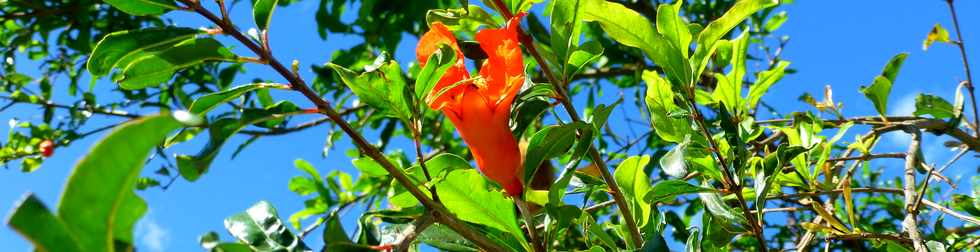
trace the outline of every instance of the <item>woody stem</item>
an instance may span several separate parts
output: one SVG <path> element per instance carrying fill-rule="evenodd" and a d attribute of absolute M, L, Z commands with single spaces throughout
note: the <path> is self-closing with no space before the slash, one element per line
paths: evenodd
<path fill-rule="evenodd" d="M 383 167 L 388 173 L 423 205 L 434 213 L 437 221 L 444 224 L 465 238 L 471 241 L 480 247 L 492 251 L 505 251 L 502 247 L 489 239 L 483 234 L 474 230 L 457 218 L 443 205 L 432 200 L 414 184 L 410 178 L 388 160 L 378 148 L 371 144 L 347 122 L 339 114 L 328 101 L 324 100 L 311 90 L 300 76 L 292 72 L 274 57 L 270 49 L 259 45 L 240 32 L 230 21 L 224 20 L 202 6 L 197 0 L 180 0 L 189 10 L 197 13 L 220 27 L 224 33 L 233 37 L 261 58 L 267 61 L 269 66 L 289 82 L 290 88 L 300 93 L 306 98 L 315 104 L 317 108 L 344 131 L 351 138 L 356 147 Z"/>
<path fill-rule="evenodd" d="M 626 225 L 632 239 L 633 244 L 642 245 L 643 240 L 638 227 L 626 201 L 617 183 L 611 173 L 609 172 L 608 167 L 601 155 L 594 146 L 591 145 L 588 153 L 590 158 L 597 167 L 602 178 L 609 188 L 609 192 L 613 197 Z M 518 31 L 521 42 L 539 65 L 545 76 L 557 92 L 559 96 L 559 100 L 569 116 L 573 121 L 578 122 L 582 121 L 570 99 L 564 87 L 563 81 L 559 80 L 547 65 L 547 63 L 539 53 L 531 38 L 518 26 Z M 506 19 L 510 19 L 514 16 L 502 0 L 492 0 L 495 7 L 503 14 Z"/>

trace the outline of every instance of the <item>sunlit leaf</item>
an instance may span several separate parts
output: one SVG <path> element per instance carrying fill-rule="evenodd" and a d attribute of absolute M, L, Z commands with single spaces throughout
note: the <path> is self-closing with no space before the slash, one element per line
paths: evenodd
<path fill-rule="evenodd" d="M 225 219 L 224 224 L 229 233 L 240 241 L 248 245 L 254 250 L 261 251 L 312 251 L 297 237 L 291 232 L 278 216 L 275 208 L 269 203 L 265 201 L 260 201 L 248 209 L 244 212 L 229 217 Z"/>
<path fill-rule="evenodd" d="M 117 65 L 122 59 L 141 54 L 145 51 L 160 50 L 156 48 L 167 48 L 179 42 L 187 40 L 202 31 L 196 29 L 176 27 L 164 27 L 162 28 L 149 28 L 138 30 L 133 30 L 114 32 L 109 34 L 102 38 L 93 50 L 88 59 L 86 66 L 90 73 L 95 76 L 103 76 L 109 74 L 110 70 L 115 67 L 124 69 L 127 65 Z M 120 1 L 129 2 L 125 0 L 118 0 Z"/>
<path fill-rule="evenodd" d="M 271 21 L 272 15 L 276 7 L 278 0 L 255 0 L 253 7 L 253 16 L 257 29 L 262 30 L 266 30 L 268 26 Z"/>

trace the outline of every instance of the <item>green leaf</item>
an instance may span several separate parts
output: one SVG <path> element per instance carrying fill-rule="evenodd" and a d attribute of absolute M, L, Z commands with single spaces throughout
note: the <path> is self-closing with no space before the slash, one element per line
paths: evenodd
<path fill-rule="evenodd" d="M 286 89 L 284 85 L 268 83 L 253 83 L 239 86 L 218 92 L 207 94 L 197 99 L 189 106 L 188 111 L 194 114 L 204 114 L 222 103 L 229 102 L 252 90 L 272 87 L 275 88 Z"/>
<path fill-rule="evenodd" d="M 731 41 L 732 48 L 731 55 L 731 69 L 729 73 L 724 76 L 716 74 L 716 79 L 722 79 L 721 76 L 728 80 L 724 87 L 721 80 L 715 91 L 715 95 L 721 97 L 720 101 L 727 105 L 727 109 L 735 114 L 739 114 L 742 109 L 740 104 L 743 104 L 742 99 L 742 94 L 743 80 L 746 73 L 746 59 L 748 56 L 748 48 L 750 43 L 749 38 L 749 34 L 747 31 L 741 33 L 737 38 Z"/>
<path fill-rule="evenodd" d="M 276 7 L 278 0 L 255 0 L 253 7 L 253 17 L 255 21 L 256 26 L 258 30 L 266 30 L 268 26 L 271 21 L 272 15 Z"/>
<path fill-rule="evenodd" d="M 178 43 L 167 49 L 142 55 L 134 60 L 125 67 L 120 77 L 116 79 L 122 89 L 140 89 L 160 84 L 170 79 L 177 70 L 212 60 L 221 60 L 232 61 L 238 57 L 232 53 L 219 42 L 212 38 L 197 38 L 199 39 L 188 40 Z"/>
<path fill-rule="evenodd" d="M 670 249 L 668 248 L 666 240 L 664 240 L 663 236 L 659 231 L 654 230 L 651 234 L 647 234 L 651 237 L 645 241 L 639 251 L 644 252 L 655 252 L 670 251 Z"/>
<path fill-rule="evenodd" d="M 666 38 L 655 31 L 652 24 L 641 14 L 620 4 L 603 0 L 587 0 L 583 20 L 590 21 L 597 21 L 610 37 L 627 46 L 639 48 L 655 63 L 663 67 L 668 77 L 677 84 L 690 84 L 692 77 L 690 66 L 686 63 L 685 58 L 676 47 Z"/>
<path fill-rule="evenodd" d="M 680 8 L 684 1 L 682 0 L 678 0 L 673 4 L 662 4 L 658 7 L 656 21 L 657 31 L 661 34 L 675 46 L 686 59 L 688 57 L 690 48 L 690 43 L 693 38 L 687 23 L 682 20 L 680 16 Z"/>
<path fill-rule="evenodd" d="M 908 53 L 900 53 L 889 60 L 883 70 L 881 75 L 888 79 L 893 84 L 896 80 L 897 75 L 901 67 L 908 55 Z"/>
<path fill-rule="evenodd" d="M 478 251 L 476 246 L 449 228 L 443 225 L 437 223 L 424 230 L 416 239 L 420 242 L 425 243 L 437 248 L 443 249 L 449 251 Z"/>
<path fill-rule="evenodd" d="M 864 94 L 873 104 L 879 115 L 884 116 L 887 114 L 887 109 L 888 97 L 890 93 L 892 85 L 892 82 L 884 76 L 879 75 L 875 77 L 874 82 L 869 87 L 862 86 L 859 88 L 860 92 Z"/>
<path fill-rule="evenodd" d="M 326 64 L 336 72 L 346 86 L 363 102 L 377 109 L 385 115 L 398 118 L 407 123 L 411 117 L 411 112 L 406 96 L 406 82 L 402 75 L 402 71 L 397 62 L 393 60 L 386 60 L 386 56 L 382 55 L 376 59 L 375 63 L 378 67 L 375 69 L 370 69 L 374 67 L 365 67 L 365 73 L 358 74 L 344 67 L 331 63 Z"/>
<path fill-rule="evenodd" d="M 77 240 L 79 247 L 86 251 L 110 251 L 110 246 L 116 240 L 132 243 L 132 226 L 146 210 L 146 205 L 134 192 L 136 181 L 151 149 L 163 142 L 169 132 L 176 130 L 180 125 L 172 116 L 165 114 L 133 120 L 118 127 L 90 150 L 76 166 L 68 180 L 62 195 L 58 210 L 58 215 Z"/>
<path fill-rule="evenodd" d="M 644 71 L 642 77 L 647 84 L 647 88 L 645 101 L 651 114 L 651 121 L 657 135 L 665 141 L 676 142 L 681 142 L 691 130 L 691 126 L 690 121 L 686 118 L 678 118 L 670 115 L 679 114 L 686 114 L 685 110 L 675 104 L 675 93 L 672 91 L 671 86 L 654 71 Z"/>
<path fill-rule="evenodd" d="M 600 104 L 592 111 L 591 116 L 588 120 L 593 127 L 596 132 L 600 132 L 605 125 L 610 115 L 613 111 L 623 100 L 622 97 L 615 102 L 609 105 Z"/>
<path fill-rule="evenodd" d="M 170 10 L 178 9 L 178 8 L 173 0 L 105 0 L 105 2 L 122 11 L 128 14 L 136 16 L 155 15 L 163 14 Z"/>
<path fill-rule="evenodd" d="M 578 46 L 582 31 L 581 29 L 583 14 L 583 0 L 568 0 L 564 1 L 552 1 L 550 6 L 551 8 L 551 36 L 550 43 L 552 51 L 558 57 L 560 62 L 567 62 L 575 48 Z"/>
<path fill-rule="evenodd" d="M 225 219 L 224 224 L 226 228 L 233 236 L 253 249 L 259 251 L 312 251 L 297 237 L 291 232 L 278 216 L 275 208 L 269 203 L 265 201 L 260 201 L 244 212 L 229 217 Z"/>
<path fill-rule="evenodd" d="M 694 75 L 697 76 L 702 72 L 707 62 L 714 50 L 716 42 L 735 27 L 752 14 L 762 9 L 779 4 L 778 0 L 740 0 L 721 17 L 708 24 L 699 34 L 697 38 L 697 47 L 691 61 Z"/>
<path fill-rule="evenodd" d="M 355 168 L 357 168 L 363 175 L 373 177 L 378 177 L 387 176 L 388 172 L 378 163 L 373 159 L 369 157 L 362 157 L 360 158 L 356 158 L 351 160 Z M 391 163 L 396 163 L 395 161 Z"/>
<path fill-rule="evenodd" d="M 427 61 L 426 65 L 418 72 L 414 88 L 416 99 L 418 101 L 425 101 L 434 87 L 441 79 L 443 75 L 461 59 L 456 59 L 456 54 L 453 49 L 447 46 L 440 46 L 440 50 L 432 54 Z M 419 106 L 424 109 L 428 106 L 421 102 L 420 102 Z"/>
<path fill-rule="evenodd" d="M 602 56 L 604 49 L 598 41 L 589 41 L 575 48 L 568 57 L 566 63 L 563 68 L 563 74 L 567 80 L 568 79 L 581 72 L 588 64 L 597 60 Z"/>
<path fill-rule="evenodd" d="M 487 179 L 474 169 L 451 170 L 445 179 L 437 184 L 436 189 L 441 200 L 449 211 L 464 221 L 487 226 L 510 234 L 523 240 L 523 233 L 518 226 L 514 208 L 514 203 L 501 192 L 488 190 Z"/>
<path fill-rule="evenodd" d="M 467 5 L 466 9 L 461 8 L 449 9 L 431 9 L 426 13 L 425 20 L 428 25 L 439 21 L 452 30 L 474 31 L 481 26 L 486 25 L 492 27 L 498 27 L 498 22 L 494 18 L 481 7 L 477 5 Z"/>
<path fill-rule="evenodd" d="M 644 196 L 644 199 L 650 203 L 667 202 L 674 200 L 677 196 L 694 193 L 711 192 L 715 190 L 713 189 L 692 185 L 682 180 L 665 180 L 657 183 L 653 186 L 649 193 Z"/>
<path fill-rule="evenodd" d="M 541 115 L 551 107 L 551 103 L 543 99 L 529 99 L 518 104 L 514 109 L 515 113 L 513 120 L 511 131 L 515 134 L 515 138 L 519 137 L 524 134 L 526 129 L 542 116 Z"/>
<path fill-rule="evenodd" d="M 935 42 L 946 43 L 953 43 L 951 39 L 948 31 L 939 24 L 937 23 L 930 31 L 927 35 L 927 38 L 923 42 L 923 47 L 922 45 L 923 50 L 927 50 L 931 45 L 931 44 Z"/>
<path fill-rule="evenodd" d="M 779 28 L 787 21 L 788 17 L 786 11 L 781 11 L 775 15 L 771 16 L 765 23 L 763 27 L 767 33 L 771 33 Z"/>
<path fill-rule="evenodd" d="M 916 109 L 913 114 L 916 116 L 931 115 L 935 118 L 939 119 L 943 119 L 955 117 L 955 113 L 953 105 L 941 97 L 929 94 L 919 94 L 915 100 L 915 105 Z"/>
<path fill-rule="evenodd" d="M 785 73 L 786 68 L 790 63 L 787 61 L 781 61 L 772 69 L 758 73 L 756 82 L 750 87 L 748 96 L 746 98 L 746 104 L 749 110 L 755 109 L 762 97 L 767 92 L 770 87 L 781 79 Z"/>
<path fill-rule="evenodd" d="M 177 27 L 165 27 L 161 28 L 151 28 L 136 30 L 120 31 L 111 33 L 102 38 L 95 47 L 88 59 L 86 65 L 89 72 L 96 76 L 103 76 L 108 74 L 112 68 L 117 67 L 122 68 L 126 65 L 116 65 L 123 59 L 135 55 L 141 54 L 145 51 L 155 48 L 171 46 L 179 42 L 193 38 L 194 35 L 201 33 L 201 31 L 196 29 Z"/>
<path fill-rule="evenodd" d="M 651 207 L 643 198 L 651 191 L 650 179 L 644 170 L 650 160 L 650 156 L 643 156 L 633 156 L 626 159 L 615 168 L 614 175 L 614 179 L 620 187 L 625 197 L 632 205 L 631 209 L 636 212 L 637 224 L 640 227 L 645 226 L 650 215 Z"/>
<path fill-rule="evenodd" d="M 558 156 L 568 151 L 576 141 L 576 133 L 578 129 L 587 129 L 588 126 L 583 123 L 574 123 L 570 124 L 550 126 L 546 127 L 534 134 L 529 141 L 527 147 L 524 164 L 524 181 L 529 184 L 533 176 L 542 163 L 550 159 Z M 591 141 L 590 137 L 587 141 Z"/>
<path fill-rule="evenodd" d="M 54 216 L 46 206 L 37 198 L 32 194 L 27 194 L 15 207 L 13 212 L 8 219 L 8 225 L 30 241 L 39 251 L 55 251 L 76 252 L 81 250 L 78 246 L 78 242 L 62 220 Z"/>
<path fill-rule="evenodd" d="M 685 252 L 701 252 L 701 238 L 699 235 L 699 229 L 696 227 L 691 227 L 689 230 L 690 235 L 689 235 L 687 240 L 686 243 L 686 247 Z"/>

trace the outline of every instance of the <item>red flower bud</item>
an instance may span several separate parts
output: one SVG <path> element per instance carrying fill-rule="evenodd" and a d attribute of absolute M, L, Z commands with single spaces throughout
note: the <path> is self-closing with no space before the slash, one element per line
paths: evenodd
<path fill-rule="evenodd" d="M 433 96 L 428 105 L 433 109 L 441 110 L 453 122 L 462 138 L 468 145 L 480 170 L 488 177 L 502 185 L 507 193 L 512 196 L 519 196 L 523 191 L 522 175 L 523 171 L 521 152 L 509 126 L 511 104 L 525 81 L 523 58 L 517 34 L 522 13 L 509 20 L 505 28 L 481 30 L 474 36 L 488 56 L 479 71 L 480 78 L 459 85 L 439 94 L 441 90 L 470 78 L 463 62 L 463 55 L 452 33 L 441 23 L 432 23 L 432 29 L 422 36 L 417 47 L 417 57 L 423 68 L 430 56 L 442 45 L 447 45 L 456 51 L 457 61 L 441 78 L 428 96 Z"/>
<path fill-rule="evenodd" d="M 39 148 L 41 155 L 45 157 L 49 157 L 53 155 L 54 151 L 55 145 L 52 140 L 44 140 L 39 144 Z"/>

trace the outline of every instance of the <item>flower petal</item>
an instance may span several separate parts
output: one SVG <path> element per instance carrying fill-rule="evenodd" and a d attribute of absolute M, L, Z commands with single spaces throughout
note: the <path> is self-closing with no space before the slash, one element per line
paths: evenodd
<path fill-rule="evenodd" d="M 488 58 L 484 63 L 479 73 L 485 80 L 487 85 L 480 91 L 494 104 L 496 111 L 509 110 L 511 103 L 523 84 L 525 78 L 523 58 L 518 37 L 519 22 L 526 13 L 521 13 L 511 18 L 505 27 L 500 29 L 488 29 L 478 32 L 475 37 L 481 47 L 487 54 Z"/>
<path fill-rule="evenodd" d="M 452 88 L 445 92 L 440 93 L 444 89 L 469 78 L 469 74 L 465 67 L 462 53 L 453 34 L 446 26 L 438 22 L 432 24 L 431 29 L 420 38 L 416 49 L 417 59 L 420 65 L 424 67 L 430 56 L 436 52 L 444 45 L 451 47 L 456 53 L 456 62 L 454 66 L 450 67 L 433 87 L 429 95 L 439 95 L 430 100 L 428 104 L 432 109 L 439 110 L 448 106 L 453 106 L 460 97 L 462 93 L 464 84 Z"/>

